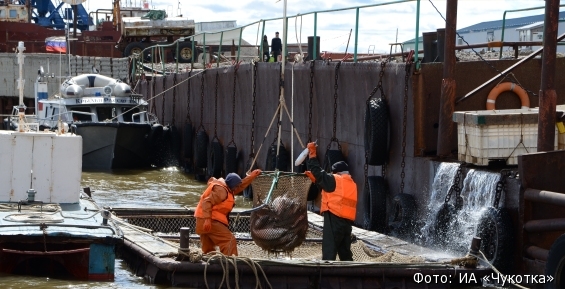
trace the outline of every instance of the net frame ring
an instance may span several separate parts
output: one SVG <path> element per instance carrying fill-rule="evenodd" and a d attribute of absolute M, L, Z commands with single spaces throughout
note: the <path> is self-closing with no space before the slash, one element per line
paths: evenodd
<path fill-rule="evenodd" d="M 502 93 L 508 91 L 514 92 L 520 99 L 521 103 L 521 109 L 525 109 L 530 108 L 530 101 L 527 92 L 520 86 L 515 83 L 511 82 L 505 82 L 497 84 L 489 93 L 486 102 L 486 110 L 496 110 L 495 105 L 497 97 Z"/>

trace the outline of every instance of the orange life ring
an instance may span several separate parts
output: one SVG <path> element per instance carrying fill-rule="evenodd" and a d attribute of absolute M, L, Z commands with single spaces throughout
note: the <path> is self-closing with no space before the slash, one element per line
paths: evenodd
<path fill-rule="evenodd" d="M 495 86 L 490 92 L 487 98 L 486 105 L 486 110 L 494 110 L 495 106 L 496 98 L 503 92 L 507 91 L 511 91 L 518 95 L 521 101 L 521 108 L 530 108 L 530 101 L 527 92 L 523 88 L 516 84 L 511 82 L 504 82 Z"/>

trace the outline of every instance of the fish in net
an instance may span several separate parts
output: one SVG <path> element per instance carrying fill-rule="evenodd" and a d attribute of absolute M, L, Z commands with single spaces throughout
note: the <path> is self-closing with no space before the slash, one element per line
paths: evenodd
<path fill-rule="evenodd" d="M 311 182 L 309 178 L 302 174 L 279 172 L 272 173 L 264 172 L 252 182 L 254 187 L 253 204 L 254 208 L 250 216 L 250 230 L 251 236 L 256 245 L 267 251 L 284 252 L 292 252 L 296 247 L 300 246 L 305 239 L 308 228 L 307 209 L 307 195 Z"/>

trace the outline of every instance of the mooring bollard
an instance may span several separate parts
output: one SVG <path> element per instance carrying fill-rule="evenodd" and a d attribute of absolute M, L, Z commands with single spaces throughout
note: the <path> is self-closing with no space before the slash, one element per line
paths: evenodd
<path fill-rule="evenodd" d="M 188 254 L 190 250 L 189 251 L 190 232 L 190 228 L 188 227 L 181 227 L 180 230 L 180 248 L 178 249 L 179 253 L 179 255 L 176 260 L 182 260 L 186 254 Z"/>

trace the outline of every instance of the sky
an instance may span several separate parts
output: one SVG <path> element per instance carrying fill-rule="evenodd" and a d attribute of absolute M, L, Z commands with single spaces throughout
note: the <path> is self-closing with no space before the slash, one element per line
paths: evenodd
<path fill-rule="evenodd" d="M 246 26 L 243 32 L 243 38 L 248 42 L 255 45 L 260 43 L 262 31 L 270 39 L 274 37 L 275 31 L 279 31 L 283 40 L 283 19 L 266 21 L 264 28 L 261 21 L 283 17 L 285 2 L 288 21 L 287 43 L 307 43 L 307 37 L 313 35 L 315 24 L 313 12 L 395 2 L 399 0 L 248 0 L 207 0 L 203 1 L 191 0 L 146 0 L 152 8 L 166 10 L 169 15 L 182 15 L 197 22 L 235 20 L 238 26 Z M 404 1 L 406 2 L 359 9 L 359 24 L 357 46 L 357 53 L 370 53 L 389 52 L 391 43 L 408 41 L 416 37 L 416 1 Z M 317 13 L 316 31 L 320 39 L 321 51 L 352 52 L 355 46 L 356 9 L 343 10 L 345 11 Z M 504 11 L 545 6 L 545 0 L 458 0 L 457 29 L 487 21 L 502 20 Z M 445 27 L 445 20 L 446 0 L 421 0 L 419 25 L 420 37 L 422 32 L 430 32 Z M 97 9 L 111 9 L 113 0 L 87 0 L 83 4 L 87 11 L 93 11 Z M 506 18 L 516 18 L 526 16 L 544 14 L 544 8 L 521 12 L 508 12 Z M 122 6 L 141 6 L 144 0 L 122 0 Z M 434 4 L 440 13 L 434 9 Z"/>

